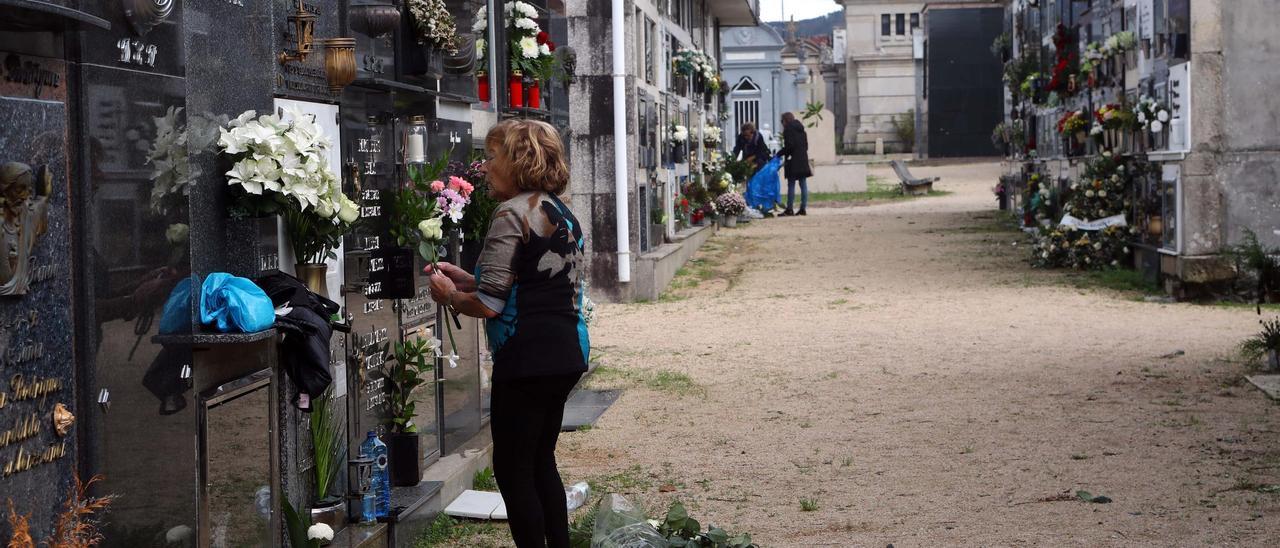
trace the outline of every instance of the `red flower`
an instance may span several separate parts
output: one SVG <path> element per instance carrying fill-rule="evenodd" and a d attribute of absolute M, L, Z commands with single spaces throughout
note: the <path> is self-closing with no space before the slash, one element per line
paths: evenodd
<path fill-rule="evenodd" d="M 549 35 L 546 31 L 542 31 L 537 34 L 536 39 L 537 43 L 540 45 L 547 43 L 549 39 Z"/>
<path fill-rule="evenodd" d="M 546 44 L 551 52 L 553 52 L 556 50 L 556 46 L 554 42 L 547 40 Z"/>
<path fill-rule="evenodd" d="M 689 203 L 690 202 L 686 199 L 682 199 L 681 202 L 681 206 L 684 207 L 688 207 Z"/>

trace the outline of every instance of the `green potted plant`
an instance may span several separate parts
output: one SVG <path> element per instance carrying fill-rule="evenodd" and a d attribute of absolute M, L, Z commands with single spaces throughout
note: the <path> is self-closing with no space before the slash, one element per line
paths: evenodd
<path fill-rule="evenodd" d="M 334 489 L 337 483 L 339 470 L 346 464 L 346 439 L 344 422 L 335 416 L 332 388 L 318 398 L 312 401 L 312 411 L 309 418 L 312 442 L 313 459 L 314 501 L 310 514 L 313 523 L 324 523 L 335 529 L 340 528 L 346 515 L 341 489 Z"/>
<path fill-rule="evenodd" d="M 1243 271 L 1248 272 L 1256 281 L 1256 301 L 1260 304 L 1266 302 L 1276 303 L 1280 301 L 1280 258 L 1280 248 L 1268 248 L 1261 244 L 1256 233 L 1249 229 L 1244 229 L 1244 237 L 1241 244 L 1232 248 L 1230 252 L 1234 257 Z"/>
<path fill-rule="evenodd" d="M 1280 318 L 1269 320 L 1259 320 L 1263 330 L 1253 337 L 1244 341 L 1241 346 L 1242 353 L 1247 360 L 1254 362 L 1265 360 L 1265 370 L 1269 372 L 1280 372 Z"/>
<path fill-rule="evenodd" d="M 441 340 L 433 338 L 413 338 L 402 343 L 396 342 L 392 353 L 382 368 L 388 394 L 389 414 L 386 420 L 389 430 L 384 439 L 388 449 L 391 483 L 396 486 L 416 486 L 421 479 L 420 466 L 419 435 L 413 422 L 416 406 L 413 397 L 415 390 L 426 385 L 433 385 L 436 378 L 436 359 L 441 357 Z"/>

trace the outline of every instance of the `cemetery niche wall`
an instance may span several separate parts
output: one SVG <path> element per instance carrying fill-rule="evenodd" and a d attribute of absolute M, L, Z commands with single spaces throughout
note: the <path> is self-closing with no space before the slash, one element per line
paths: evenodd
<path fill-rule="evenodd" d="M 292 0 L 183 2 L 179 0 L 0 0 L 0 109 L 7 123 L 0 135 L 0 488 L 0 513 L 10 500 L 37 542 L 46 540 L 76 481 L 99 476 L 85 496 L 112 498 L 95 517 L 106 546 L 287 545 L 282 504 L 308 509 L 317 502 L 310 418 L 298 409 L 299 389 L 280 365 L 274 330 L 236 336 L 211 332 L 198 322 L 198 301 L 173 300 L 217 271 L 251 278 L 276 271 L 294 273 L 294 254 L 279 220 L 232 216 L 225 155 L 219 153 L 220 131 L 245 112 L 282 114 L 285 105 L 320 114 L 317 124 L 331 128 L 333 163 L 344 193 L 359 204 L 361 221 L 327 265 L 329 296 L 342 307 L 330 345 L 331 392 L 351 460 L 367 431 L 384 432 L 386 389 L 380 380 L 386 345 L 417 336 L 441 336 L 436 307 L 426 294 L 420 259 L 409 258 L 411 295 L 388 295 L 386 196 L 405 182 L 404 131 L 415 117 L 426 120 L 426 153 L 466 162 L 474 151 L 471 104 L 476 102 L 473 21 L 482 1 L 446 1 L 464 37 L 458 53 L 424 45 L 414 36 L 405 1 L 397 0 Z M 439 364 L 429 388 L 416 396 L 422 468 L 466 443 L 484 426 L 478 324 L 463 317 L 456 368 Z M 358 525 L 338 518 L 338 541 L 360 546 L 393 545 L 411 538 L 425 499 L 440 487 L 424 484 L 396 494 L 399 510 L 384 523 Z M 0 542 L 14 534 L 8 520 L 0 518 Z M 345 458 L 335 484 L 349 486 Z"/>

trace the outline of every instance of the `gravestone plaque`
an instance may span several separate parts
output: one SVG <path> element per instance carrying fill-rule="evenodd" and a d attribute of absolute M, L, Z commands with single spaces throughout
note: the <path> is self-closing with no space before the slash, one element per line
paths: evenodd
<path fill-rule="evenodd" d="M 71 312 L 72 298 L 71 246 L 65 93 L 66 67 L 61 60 L 0 53 L 5 61 L 0 73 L 0 112 L 5 112 L 5 130 L 0 133 L 0 496 L 13 502 L 18 513 L 29 517 L 35 539 L 47 536 L 68 492 L 76 458 L 74 415 L 82 413 L 76 405 Z M 0 523 L 0 538 L 9 538 L 8 521 Z"/>
<path fill-rule="evenodd" d="M 358 455 L 359 446 L 368 431 L 384 433 L 387 408 L 386 385 L 382 369 L 399 335 L 394 300 L 382 297 L 384 280 L 377 279 L 386 267 L 386 260 L 379 255 L 390 239 L 384 200 L 394 181 L 393 130 L 390 119 L 382 114 L 390 105 L 391 95 L 352 87 L 345 93 L 342 112 L 342 152 L 344 191 L 358 203 L 361 219 L 352 231 L 344 236 L 345 266 L 345 302 L 352 328 L 348 337 L 349 449 L 353 457 Z"/>

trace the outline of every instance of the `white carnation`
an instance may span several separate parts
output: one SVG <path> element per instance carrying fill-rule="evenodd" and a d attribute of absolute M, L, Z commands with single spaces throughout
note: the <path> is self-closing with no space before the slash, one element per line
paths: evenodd
<path fill-rule="evenodd" d="M 553 54 L 547 44 L 543 44 L 539 46 L 539 54 L 542 56 L 549 56 Z"/>
<path fill-rule="evenodd" d="M 539 27 L 537 23 L 533 20 L 529 18 L 520 18 L 515 21 L 515 27 L 521 29 L 533 31 L 537 31 Z"/>

